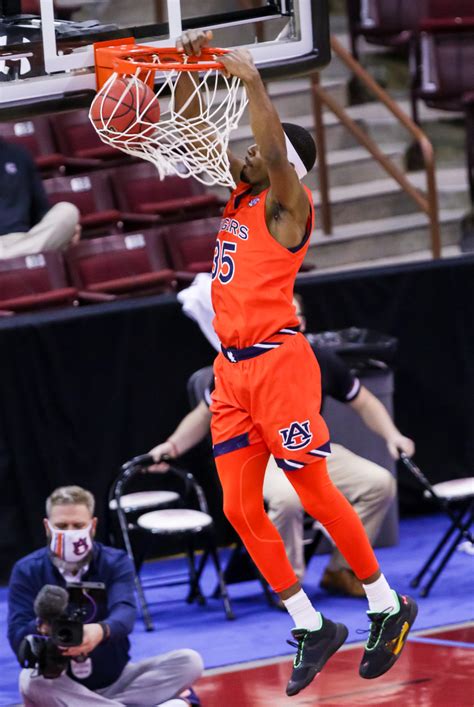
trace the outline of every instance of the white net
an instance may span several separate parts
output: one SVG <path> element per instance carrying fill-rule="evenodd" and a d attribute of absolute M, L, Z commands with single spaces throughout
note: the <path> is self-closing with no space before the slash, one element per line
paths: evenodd
<path fill-rule="evenodd" d="M 134 75 L 112 74 L 97 94 L 91 106 L 89 117 L 103 142 L 126 153 L 149 161 L 156 165 L 161 179 L 169 175 L 177 175 L 183 178 L 193 177 L 204 184 L 234 187 L 235 183 L 230 172 L 227 150 L 231 131 L 237 127 L 247 102 L 246 91 L 238 78 L 225 76 L 217 69 L 208 69 L 203 72 L 192 71 L 186 72 L 174 69 L 156 72 L 158 87 L 156 95 L 145 84 L 156 71 L 137 68 Z M 176 109 L 176 92 L 180 81 L 187 81 L 187 87 L 192 86 L 191 94 L 179 110 Z M 187 110 L 192 107 L 195 117 L 186 117 Z"/>

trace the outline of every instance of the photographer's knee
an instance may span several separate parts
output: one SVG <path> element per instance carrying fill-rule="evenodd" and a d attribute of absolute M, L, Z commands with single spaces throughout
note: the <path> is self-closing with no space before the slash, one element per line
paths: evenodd
<path fill-rule="evenodd" d="M 24 669 L 20 672 L 19 681 L 19 689 L 22 696 L 29 697 L 33 697 L 46 684 L 44 679 L 37 676 L 33 676 L 35 672 L 33 669 Z"/>
<path fill-rule="evenodd" d="M 203 672 L 204 668 L 203 660 L 200 654 L 196 651 L 192 649 L 183 649 L 179 652 L 181 652 L 182 657 L 186 662 L 185 668 L 186 672 L 189 677 L 190 684 L 194 683 L 194 682 L 200 678 Z"/>

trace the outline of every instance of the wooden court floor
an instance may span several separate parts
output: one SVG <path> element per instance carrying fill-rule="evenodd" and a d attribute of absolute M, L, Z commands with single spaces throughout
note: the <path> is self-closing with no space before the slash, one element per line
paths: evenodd
<path fill-rule="evenodd" d="M 291 668 L 291 658 L 282 658 L 241 665 L 232 666 L 208 672 L 199 682 L 196 687 L 204 707 L 276 707 L 322 705 L 326 707 L 357 706 L 450 707 L 474 707 L 474 622 L 470 623 L 415 633 L 409 640 L 400 659 L 389 673 L 373 681 L 362 680 L 357 674 L 363 644 L 352 644 L 340 650 L 329 662 L 312 684 L 298 695 L 290 698 L 285 695 L 285 687 Z"/>

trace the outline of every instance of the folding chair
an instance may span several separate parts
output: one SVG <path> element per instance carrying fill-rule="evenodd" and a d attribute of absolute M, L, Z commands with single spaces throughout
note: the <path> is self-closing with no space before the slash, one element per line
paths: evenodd
<path fill-rule="evenodd" d="M 432 485 L 426 477 L 412 460 L 403 453 L 401 458 L 405 466 L 415 477 L 425 490 L 425 496 L 433 498 L 438 505 L 451 519 L 451 524 L 438 543 L 418 573 L 411 582 L 411 587 L 418 587 L 421 581 L 436 560 L 441 557 L 427 584 L 419 591 L 421 596 L 426 597 L 456 549 L 463 538 L 474 545 L 474 535 L 469 531 L 474 521 L 474 477 L 455 479 Z"/>
<path fill-rule="evenodd" d="M 181 487 L 181 507 L 156 510 L 139 515 L 134 523 L 129 522 L 122 499 L 124 489 L 133 477 L 154 463 L 153 458 L 149 455 L 141 455 L 125 463 L 109 494 L 109 505 L 114 499 L 124 545 L 133 565 L 135 584 L 147 632 L 154 629 L 144 592 L 144 586 L 136 569 L 136 561 L 130 539 L 129 530 L 136 528 L 155 537 L 180 540 L 185 545 L 188 564 L 187 577 L 167 578 L 147 584 L 146 588 L 189 584 L 189 591 L 187 597 L 188 604 L 196 601 L 202 605 L 206 602 L 200 586 L 200 579 L 208 559 L 211 558 L 218 578 L 219 591 L 227 619 L 234 618 L 218 555 L 213 520 L 208 511 L 207 504 L 203 491 L 191 473 L 175 466 L 164 474 L 157 475 L 156 479 L 171 478 Z M 195 553 L 198 542 L 204 546 L 204 550 L 198 562 Z M 197 504 L 197 509 L 188 506 Z"/>

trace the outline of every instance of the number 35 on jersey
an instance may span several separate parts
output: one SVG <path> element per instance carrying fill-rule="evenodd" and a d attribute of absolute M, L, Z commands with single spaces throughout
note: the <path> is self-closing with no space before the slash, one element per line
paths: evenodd
<path fill-rule="evenodd" d="M 212 270 L 211 275 L 212 281 L 217 277 L 222 284 L 228 284 L 233 279 L 235 271 L 235 264 L 231 254 L 237 251 L 237 244 L 233 242 L 223 241 L 222 243 L 217 239 L 214 253 Z"/>

